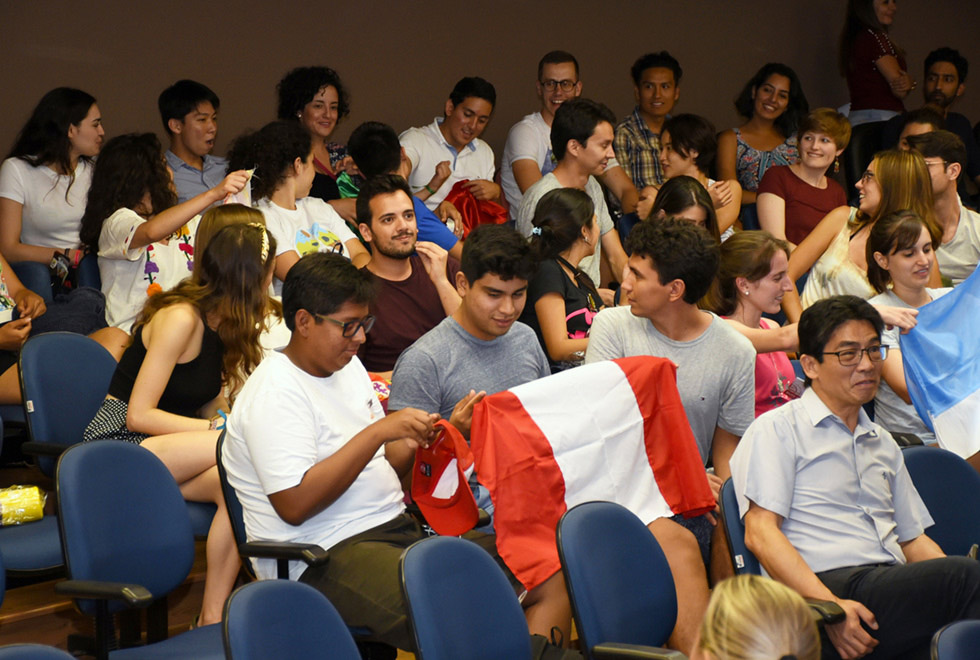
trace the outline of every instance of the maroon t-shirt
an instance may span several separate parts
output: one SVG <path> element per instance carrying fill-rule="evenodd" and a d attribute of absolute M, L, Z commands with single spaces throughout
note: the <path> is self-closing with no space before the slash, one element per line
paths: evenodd
<path fill-rule="evenodd" d="M 907 70 L 905 60 L 889 39 L 886 33 L 867 29 L 857 33 L 851 52 L 846 79 L 851 101 L 851 110 L 879 109 L 904 112 L 904 102 L 894 96 L 888 83 L 875 64 L 881 57 L 889 55 L 895 56 L 902 71 Z"/>
<path fill-rule="evenodd" d="M 785 203 L 785 232 L 787 240 L 798 245 L 830 211 L 847 203 L 843 188 L 833 179 L 827 178 L 827 187 L 823 189 L 817 188 L 804 181 L 794 174 L 789 166 L 774 166 L 767 170 L 758 189 L 758 194 L 771 193 L 783 199 Z"/>
<path fill-rule="evenodd" d="M 376 300 L 370 307 L 370 312 L 377 318 L 373 328 L 358 351 L 358 356 L 367 370 L 371 372 L 391 371 L 402 351 L 444 319 L 446 315 L 437 291 L 418 256 L 413 254 L 410 258 L 413 273 L 404 281 L 390 281 L 371 274 L 378 287 Z M 447 276 L 453 284 L 460 264 L 450 256 L 447 262 Z"/>

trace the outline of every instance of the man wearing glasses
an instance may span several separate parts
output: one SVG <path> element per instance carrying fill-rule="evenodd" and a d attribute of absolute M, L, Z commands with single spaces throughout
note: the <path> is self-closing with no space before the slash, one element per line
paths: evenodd
<path fill-rule="evenodd" d="M 582 90 L 578 62 L 573 55 L 565 51 L 556 50 L 546 54 L 538 64 L 536 89 L 541 109 L 526 116 L 509 130 L 501 164 L 501 182 L 505 197 L 510 207 L 510 217 L 515 223 L 524 193 L 536 182 L 556 168 L 557 161 L 553 153 L 550 134 L 555 113 L 562 103 L 580 96 Z M 620 201 L 624 214 L 635 211 L 638 194 L 628 176 L 613 157 L 598 178 Z"/>
<path fill-rule="evenodd" d="M 911 481 L 899 449 L 891 435 L 870 420 L 861 407 L 875 396 L 887 350 L 881 343 L 882 319 L 872 306 L 856 296 L 838 296 L 819 301 L 804 311 L 799 324 L 800 355 L 808 386 L 803 396 L 759 417 L 746 431 L 730 462 L 740 512 L 746 525 L 746 543 L 770 576 L 792 587 L 803 596 L 836 601 L 846 613 L 846 620 L 825 628 L 825 657 L 856 658 L 876 650 L 875 657 L 928 657 L 930 640 L 937 629 L 955 620 L 980 617 L 980 563 L 964 557 L 948 558 L 923 530 L 934 523 Z"/>
<path fill-rule="evenodd" d="M 614 147 L 618 161 L 630 176 L 637 190 L 650 186 L 658 186 L 663 183 L 664 177 L 660 161 L 660 133 L 664 123 L 679 98 L 679 84 L 683 72 L 677 60 L 666 51 L 649 53 L 638 58 L 631 68 L 635 97 L 637 104 L 632 114 L 616 126 Z"/>
<path fill-rule="evenodd" d="M 956 286 L 972 274 L 980 260 L 980 215 L 963 204 L 958 191 L 958 182 L 961 178 L 967 158 L 967 151 L 961 139 L 952 132 L 941 130 L 907 138 L 911 148 L 922 154 L 928 167 L 934 195 L 934 214 L 943 232 L 940 245 L 935 252 L 941 274 Z"/>

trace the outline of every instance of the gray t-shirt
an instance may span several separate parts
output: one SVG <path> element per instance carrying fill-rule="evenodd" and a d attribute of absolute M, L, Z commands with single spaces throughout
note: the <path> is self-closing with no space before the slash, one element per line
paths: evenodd
<path fill-rule="evenodd" d="M 913 405 L 905 403 L 882 378 L 875 397 L 874 410 L 875 422 L 887 430 L 893 432 L 907 432 L 916 434 L 924 443 L 936 443 L 935 435 L 927 428 L 918 415 Z M 889 290 L 870 299 L 869 304 L 913 308 Z M 900 327 L 885 328 L 882 334 L 882 345 L 886 346 L 892 351 L 900 351 L 899 337 Z M 952 288 L 931 289 L 926 288 L 933 301 L 949 292 Z"/>
<path fill-rule="evenodd" d="M 959 284 L 971 275 L 980 260 L 980 215 L 964 206 L 961 200 L 959 220 L 956 232 L 953 238 L 947 243 L 940 245 L 936 252 L 936 256 L 940 270 L 943 276 L 950 278 L 954 286 Z"/>
<path fill-rule="evenodd" d="M 471 335 L 452 317 L 447 317 L 403 352 L 395 364 L 388 407 L 390 411 L 413 407 L 429 412 L 438 412 L 443 418 L 449 418 L 457 402 L 471 390 L 496 393 L 551 374 L 548 363 L 533 330 L 517 321 L 506 334 L 489 341 L 477 339 Z"/>
<path fill-rule="evenodd" d="M 549 172 L 531 186 L 524 194 L 517 214 L 516 227 L 519 233 L 526 237 L 530 237 L 533 226 L 532 221 L 537 204 L 546 193 L 563 187 L 554 174 Z M 602 187 L 594 177 L 590 176 L 586 184 L 584 191 L 588 194 L 594 205 L 601 236 L 615 228 L 606 205 Z M 597 243 L 594 255 L 585 257 L 579 263 L 579 268 L 589 276 L 597 287 L 601 284 L 600 268 L 601 250 L 601 244 Z"/>
<path fill-rule="evenodd" d="M 648 319 L 634 316 L 628 306 L 603 309 L 593 320 L 585 363 L 639 355 L 652 355 L 669 359 L 677 365 L 677 386 L 690 425 L 703 460 L 707 463 L 716 426 L 740 437 L 754 418 L 754 382 L 756 353 L 750 342 L 723 320 L 714 315 L 709 326 L 699 337 L 687 342 L 675 341 L 661 334 Z"/>

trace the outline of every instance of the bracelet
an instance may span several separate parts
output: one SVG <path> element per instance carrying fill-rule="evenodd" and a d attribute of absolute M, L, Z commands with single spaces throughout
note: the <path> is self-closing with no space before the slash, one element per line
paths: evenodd
<path fill-rule="evenodd" d="M 428 184 L 424 184 L 424 189 L 431 195 L 435 195 L 436 191 L 431 188 Z"/>

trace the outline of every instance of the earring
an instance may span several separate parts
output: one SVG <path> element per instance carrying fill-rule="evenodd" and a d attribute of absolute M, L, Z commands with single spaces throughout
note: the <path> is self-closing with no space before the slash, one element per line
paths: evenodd
<path fill-rule="evenodd" d="M 835 158 L 834 167 L 834 174 L 835 174 L 839 173 L 840 165 L 839 158 Z"/>
<path fill-rule="evenodd" d="M 750 294 L 749 290 L 744 290 L 743 292 L 746 296 Z"/>

